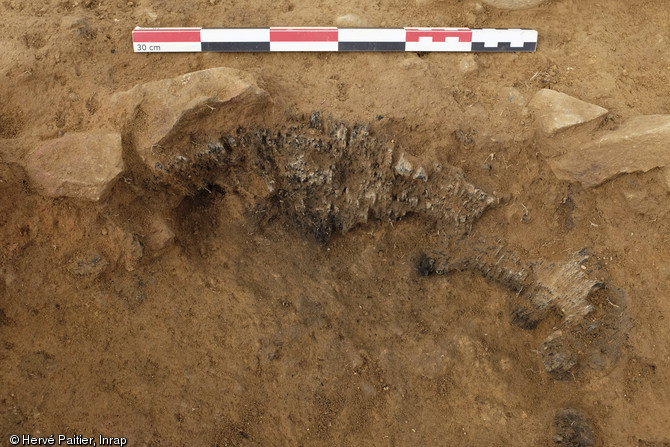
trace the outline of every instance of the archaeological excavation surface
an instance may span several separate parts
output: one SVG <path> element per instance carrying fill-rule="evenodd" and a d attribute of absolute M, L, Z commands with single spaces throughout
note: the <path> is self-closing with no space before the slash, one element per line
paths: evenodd
<path fill-rule="evenodd" d="M 668 285 L 670 258 L 669 94 L 667 82 L 669 14 L 660 0 L 594 2 L 504 0 L 397 3 L 243 2 L 30 2 L 11 0 L 0 4 L 6 30 L 1 37 L 0 167 L 0 439 L 7 444 L 12 434 L 47 441 L 49 436 L 125 438 L 128 445 L 279 446 L 666 446 L 670 444 L 670 345 Z M 432 25 L 478 28 L 531 28 L 539 31 L 537 52 L 521 54 L 398 53 L 136 54 L 130 44 L 132 27 L 198 26 L 213 27 L 321 26 L 391 28 Z"/>

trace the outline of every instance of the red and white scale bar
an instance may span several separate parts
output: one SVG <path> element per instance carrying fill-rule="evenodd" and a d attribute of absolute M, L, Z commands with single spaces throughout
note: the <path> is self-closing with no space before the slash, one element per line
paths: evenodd
<path fill-rule="evenodd" d="M 134 52 L 326 52 L 349 51 L 397 51 L 420 52 L 534 52 L 537 45 L 537 31 L 528 29 L 484 29 L 417 27 L 395 28 L 338 28 L 334 27 L 296 28 L 275 27 L 265 28 L 138 28 L 132 32 Z"/>

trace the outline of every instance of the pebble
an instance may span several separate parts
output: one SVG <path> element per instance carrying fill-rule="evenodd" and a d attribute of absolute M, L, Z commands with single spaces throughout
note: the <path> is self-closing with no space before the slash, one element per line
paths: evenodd
<path fill-rule="evenodd" d="M 149 233 L 147 236 L 147 244 L 150 249 L 155 251 L 159 251 L 166 247 L 169 243 L 173 241 L 175 234 L 168 224 L 163 218 L 156 216 L 151 220 Z"/>
<path fill-rule="evenodd" d="M 473 54 L 469 54 L 462 57 L 459 63 L 459 69 L 464 73 L 469 73 L 477 69 L 477 63 Z"/>
<path fill-rule="evenodd" d="M 336 18 L 336 22 L 337 26 L 342 27 L 348 27 L 352 28 L 365 27 L 369 25 L 367 21 L 361 17 L 355 14 L 345 14 L 347 15 L 340 16 Z"/>
<path fill-rule="evenodd" d="M 412 164 L 406 158 L 404 152 L 398 161 L 395 166 L 395 170 L 398 174 L 403 176 L 407 176 L 411 175 L 414 171 Z"/>
<path fill-rule="evenodd" d="M 537 6 L 544 2 L 544 0 L 483 0 L 484 3 L 490 6 L 501 9 L 507 9 L 511 10 L 518 9 L 528 8 Z"/>
<path fill-rule="evenodd" d="M 402 68 L 409 69 L 415 69 L 426 70 L 427 66 L 426 62 L 417 56 L 413 55 L 401 60 L 401 64 Z"/>
<path fill-rule="evenodd" d="M 417 180 L 421 180 L 422 181 L 427 182 L 428 178 L 427 174 L 424 168 L 423 167 L 419 167 L 416 172 L 413 178 Z"/>
<path fill-rule="evenodd" d="M 135 14 L 140 20 L 143 24 L 155 24 L 159 15 L 152 9 L 148 7 L 144 7 L 137 10 Z"/>

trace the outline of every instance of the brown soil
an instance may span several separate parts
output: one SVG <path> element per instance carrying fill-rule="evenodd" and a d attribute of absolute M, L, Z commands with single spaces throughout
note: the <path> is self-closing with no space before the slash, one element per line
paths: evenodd
<path fill-rule="evenodd" d="M 540 153 L 525 103 L 538 88 L 553 88 L 609 109 L 608 127 L 634 115 L 669 113 L 670 12 L 664 0 L 611 0 L 603 3 L 553 0 L 530 10 L 506 11 L 476 7 L 474 1 L 361 2 L 255 1 L 47 1 L 6 0 L 0 4 L 2 23 L 0 79 L 0 438 L 4 444 L 11 434 L 125 436 L 131 445 L 549 445 L 670 446 L 670 317 L 668 192 L 659 171 L 621 176 L 592 190 L 557 180 Z M 316 110 L 350 123 L 366 123 L 419 161 L 459 167 L 471 183 L 504 199 L 475 222 L 473 232 L 501 241 L 523 259 L 561 262 L 585 247 L 590 254 L 589 274 L 609 287 L 591 297 L 594 321 L 605 321 L 608 340 L 598 361 L 585 334 L 575 336 L 597 367 L 585 365 L 560 378 L 546 372 L 541 350 L 543 342 L 563 318 L 558 310 L 525 329 L 509 323 L 519 296 L 505 286 L 469 271 L 423 276 L 421 253 L 441 250 L 442 239 L 430 223 L 412 213 L 400 219 L 374 219 L 343 234 L 336 231 L 320 241 L 282 212 L 250 216 L 244 194 L 212 185 L 175 204 L 169 189 L 144 182 L 127 141 L 124 154 L 129 170 L 102 203 L 40 197 L 19 165 L 34 142 L 90 128 L 109 95 L 141 83 L 222 65 L 257 73 L 276 105 L 273 115 L 302 120 Z M 130 34 L 133 26 L 327 26 L 346 13 L 357 13 L 374 26 L 532 27 L 541 33 L 536 54 L 476 54 L 474 72 L 460 69 L 466 54 L 133 54 Z M 176 236 L 164 249 L 159 241 L 168 226 Z"/>

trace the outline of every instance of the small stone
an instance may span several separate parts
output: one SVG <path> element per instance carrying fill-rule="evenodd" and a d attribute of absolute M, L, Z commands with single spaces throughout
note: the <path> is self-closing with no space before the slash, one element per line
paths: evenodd
<path fill-rule="evenodd" d="M 426 182 L 428 179 L 427 173 L 423 167 L 419 167 L 416 172 L 413 178 L 417 180 L 420 180 Z"/>
<path fill-rule="evenodd" d="M 69 133 L 60 138 L 49 140 L 28 154 L 25 168 L 33 183 L 37 185 L 47 196 L 58 197 L 66 196 L 98 201 L 105 196 L 115 181 L 121 174 L 124 168 L 122 153 L 121 135 L 117 133 L 87 132 L 85 133 Z"/>
<path fill-rule="evenodd" d="M 459 63 L 460 70 L 464 73 L 468 73 L 477 70 L 477 63 L 473 54 L 469 54 L 462 57 Z"/>
<path fill-rule="evenodd" d="M 422 59 L 415 54 L 409 55 L 400 62 L 401 67 L 407 69 L 413 69 L 426 70 L 427 66 L 426 61 Z"/>
<path fill-rule="evenodd" d="M 542 89 L 534 96 L 529 105 L 534 111 L 540 128 L 545 134 L 550 135 L 563 130 L 587 123 L 593 122 L 605 116 L 608 112 L 606 109 L 580 100 L 565 94 L 549 89 Z"/>
<path fill-rule="evenodd" d="M 133 234 L 126 238 L 125 243 L 124 261 L 125 267 L 128 272 L 133 271 L 142 258 L 144 254 L 144 244 L 140 238 L 138 234 Z"/>
<path fill-rule="evenodd" d="M 175 233 L 162 218 L 158 217 L 151 221 L 149 234 L 147 236 L 147 244 L 150 249 L 154 251 L 159 251 L 166 247 L 175 237 Z"/>
<path fill-rule="evenodd" d="M 118 266 L 123 266 L 126 270 L 130 272 L 134 270 L 140 262 L 144 255 L 145 249 L 143 237 L 136 233 L 129 232 L 126 230 L 116 226 L 109 229 L 109 234 L 106 241 L 107 245 L 106 249 L 106 253 L 112 263 Z"/>
<path fill-rule="evenodd" d="M 540 5 L 545 0 L 482 0 L 485 4 L 501 9 L 521 9 L 528 8 Z"/>
<path fill-rule="evenodd" d="M 395 170 L 399 175 L 406 176 L 410 176 L 414 170 L 412 165 L 406 158 L 404 152 L 398 161 L 395 166 Z"/>
<path fill-rule="evenodd" d="M 336 22 L 337 26 L 342 27 L 356 28 L 369 26 L 366 20 L 355 14 L 345 14 L 347 15 L 340 16 L 336 18 Z"/>
<path fill-rule="evenodd" d="M 137 10 L 134 16 L 141 18 L 142 23 L 149 24 L 155 24 L 159 15 L 152 9 L 148 7 L 144 7 Z"/>

